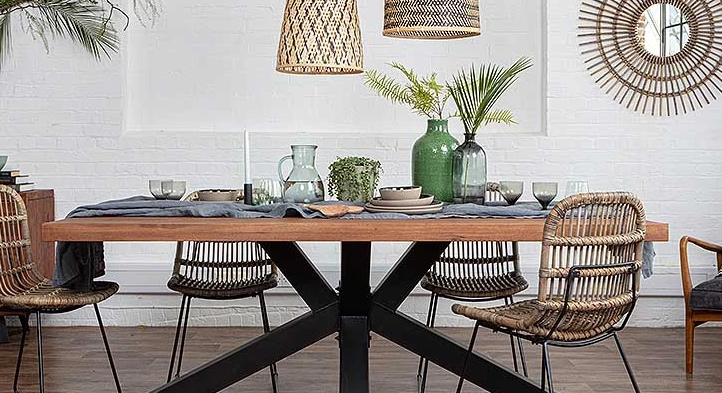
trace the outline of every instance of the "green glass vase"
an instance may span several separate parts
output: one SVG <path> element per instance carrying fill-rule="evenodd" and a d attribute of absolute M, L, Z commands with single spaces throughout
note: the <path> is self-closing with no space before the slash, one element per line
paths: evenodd
<path fill-rule="evenodd" d="M 446 202 L 453 202 L 452 171 L 454 151 L 460 143 L 448 133 L 448 120 L 435 120 L 429 119 L 426 133 L 415 142 L 412 151 L 412 177 L 413 185 L 421 186 L 424 194 L 434 195 L 435 199 Z"/>

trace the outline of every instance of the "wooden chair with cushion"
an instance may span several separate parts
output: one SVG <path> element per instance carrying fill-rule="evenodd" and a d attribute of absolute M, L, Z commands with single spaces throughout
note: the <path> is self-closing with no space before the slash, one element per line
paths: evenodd
<path fill-rule="evenodd" d="M 722 246 L 714 244 L 690 237 L 685 236 L 680 239 L 680 254 L 682 281 L 685 303 L 686 368 L 688 374 L 693 374 L 693 360 L 694 332 L 696 327 L 707 322 L 722 322 Z M 689 268 L 688 249 L 689 243 L 716 254 L 717 269 L 721 273 L 711 280 L 706 281 L 693 287 Z"/>
<path fill-rule="evenodd" d="M 113 376 L 117 392 L 122 392 L 97 303 L 107 299 L 118 291 L 118 284 L 111 282 L 94 282 L 89 290 L 74 290 L 54 287 L 38 270 L 32 256 L 26 207 L 18 193 L 6 186 L 0 184 L 0 311 L 11 311 L 23 313 L 22 321 L 22 335 L 13 384 L 13 391 L 18 393 L 18 382 L 24 346 L 29 328 L 27 321 L 30 314 L 35 314 L 37 318 L 38 363 L 39 369 L 39 391 L 44 393 L 44 383 L 41 314 L 46 313 L 54 314 L 72 311 L 87 305 L 93 305 Z"/>
<path fill-rule="evenodd" d="M 502 300 L 508 305 L 514 303 L 514 296 L 528 288 L 528 283 L 520 272 L 518 242 L 452 242 L 439 259 L 426 274 L 420 283 L 421 287 L 431 292 L 426 324 L 433 328 L 439 298 L 444 298 L 468 302 L 482 302 Z M 417 375 L 419 391 L 424 393 L 428 371 L 428 359 L 420 358 Z M 494 182 L 489 189 L 486 194 L 486 200 L 494 202 L 503 201 Z M 521 339 L 516 339 L 524 375 L 528 374 Z M 510 336 L 510 340 L 514 369 L 519 371 L 514 337 Z"/>
<path fill-rule="evenodd" d="M 264 295 L 264 291 L 277 286 L 277 268 L 271 259 L 256 242 L 178 242 L 177 246 L 173 273 L 167 284 L 168 288 L 183 295 L 177 325 L 171 359 L 168 372 L 167 381 L 171 380 L 177 355 L 176 378 L 180 375 L 190 309 L 191 299 L 196 298 L 211 300 L 233 300 L 258 296 L 264 332 L 270 331 Z M 274 393 L 277 393 L 277 379 L 276 364 L 270 367 L 271 379 Z M 191 201 L 198 200 L 198 195 L 194 192 L 184 199 Z"/>
<path fill-rule="evenodd" d="M 479 326 L 516 336 L 542 346 L 542 391 L 548 382 L 549 391 L 553 393 L 553 383 L 548 346 L 577 347 L 592 345 L 613 336 L 636 393 L 639 389 L 617 334 L 626 325 L 637 300 L 645 230 L 645 215 L 641 202 L 631 193 L 597 193 L 573 195 L 562 200 L 551 210 L 544 227 L 537 299 L 520 302 L 505 306 L 484 309 L 458 304 L 453 305 L 453 312 L 476 320 L 469 348 L 469 354 L 473 348 Z M 462 375 L 457 392 L 461 390 L 463 379 Z"/>

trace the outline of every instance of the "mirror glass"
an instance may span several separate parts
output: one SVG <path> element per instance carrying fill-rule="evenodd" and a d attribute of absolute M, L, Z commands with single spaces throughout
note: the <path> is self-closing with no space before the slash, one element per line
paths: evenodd
<path fill-rule="evenodd" d="M 648 52 L 657 56 L 663 57 L 675 55 L 681 51 L 687 43 L 689 38 L 689 24 L 687 19 L 681 10 L 669 4 L 654 4 L 645 11 L 640 18 L 638 31 L 640 43 Z"/>

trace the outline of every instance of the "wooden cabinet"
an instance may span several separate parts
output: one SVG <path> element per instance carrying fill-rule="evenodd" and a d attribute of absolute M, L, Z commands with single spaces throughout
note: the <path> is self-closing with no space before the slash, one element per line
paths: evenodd
<path fill-rule="evenodd" d="M 47 278 L 51 279 L 53 272 L 55 261 L 55 244 L 52 242 L 41 242 L 41 226 L 43 223 L 55 220 L 55 203 L 53 190 L 34 190 L 21 193 L 22 198 L 26 205 L 28 217 L 33 258 L 41 273 Z"/>

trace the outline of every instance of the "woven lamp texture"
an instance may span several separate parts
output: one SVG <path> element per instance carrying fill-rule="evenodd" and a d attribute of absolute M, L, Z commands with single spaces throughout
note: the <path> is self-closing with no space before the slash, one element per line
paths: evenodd
<path fill-rule="evenodd" d="M 476 36 L 481 34 L 479 4 L 479 0 L 386 0 L 383 35 L 398 38 L 423 39 L 452 39 Z"/>
<path fill-rule="evenodd" d="M 363 72 L 363 53 L 356 0 L 287 0 L 278 51 L 276 70 L 283 73 L 300 74 L 357 74 Z"/>

